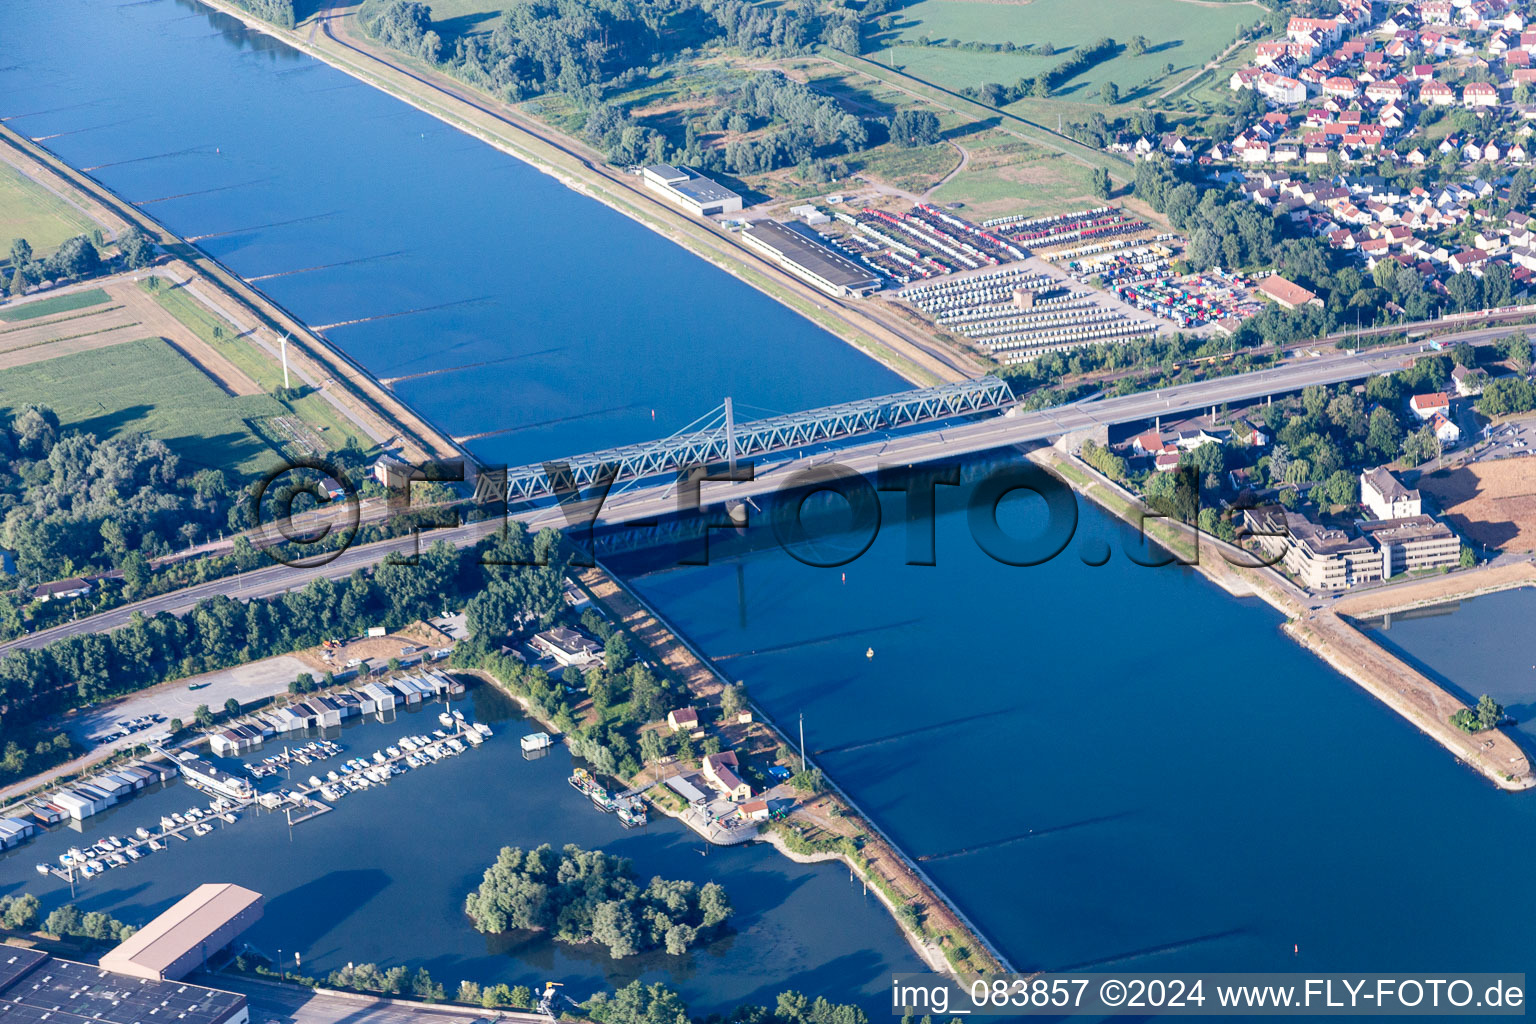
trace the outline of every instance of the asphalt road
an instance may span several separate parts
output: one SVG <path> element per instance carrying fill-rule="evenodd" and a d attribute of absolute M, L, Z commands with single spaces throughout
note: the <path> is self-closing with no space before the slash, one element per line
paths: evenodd
<path fill-rule="evenodd" d="M 1273 368 L 1155 391 L 994 417 L 895 438 L 885 438 L 839 448 L 829 447 L 779 462 L 758 460 L 753 482 L 702 484 L 700 500 L 704 505 L 760 497 L 781 488 L 794 471 L 833 461 L 858 473 L 871 474 L 881 465 L 908 465 L 960 457 L 1098 426 L 1180 415 L 1228 403 L 1242 403 L 1319 384 L 1332 384 L 1399 370 L 1423 349 L 1420 343 L 1355 352 L 1334 352 Z M 221 593 L 240 599 L 272 596 L 304 586 L 317 577 L 340 578 L 392 556 L 417 550 L 418 538 L 411 536 L 352 547 L 325 565 L 306 568 L 274 565 L 88 616 L 0 645 L 0 655 L 19 648 L 36 648 L 64 636 L 115 629 L 127 623 L 132 614 L 184 613 L 202 599 Z M 638 487 L 608 498 L 597 520 L 602 525 L 634 523 L 661 517 L 680 511 L 675 485 L 671 481 Z M 499 519 L 421 534 L 420 544 L 443 539 L 459 547 L 472 545 L 499 528 Z M 510 515 L 533 530 L 570 525 L 558 506 L 518 510 Z M 1522 329 L 1514 326 L 1475 330 L 1442 340 L 1447 347 L 1457 342 L 1486 343 Z"/>
<path fill-rule="evenodd" d="M 497 1020 L 526 1024 L 549 1024 L 550 1018 L 530 1013 L 482 1011 L 466 1007 L 426 1006 L 358 996 L 324 994 L 288 986 L 249 980 L 225 974 L 199 974 L 188 980 L 213 988 L 241 993 L 249 999 L 250 1024 L 469 1024 L 476 1020 Z"/>

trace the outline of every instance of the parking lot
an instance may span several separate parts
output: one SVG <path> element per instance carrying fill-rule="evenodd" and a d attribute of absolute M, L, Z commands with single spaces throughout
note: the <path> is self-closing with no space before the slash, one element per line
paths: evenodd
<path fill-rule="evenodd" d="M 1492 428 L 1485 439 L 1473 446 L 1472 453 L 1476 460 L 1490 460 L 1522 456 L 1532 454 L 1531 444 L 1536 438 L 1536 420 L 1528 419 L 1508 422 Z"/>

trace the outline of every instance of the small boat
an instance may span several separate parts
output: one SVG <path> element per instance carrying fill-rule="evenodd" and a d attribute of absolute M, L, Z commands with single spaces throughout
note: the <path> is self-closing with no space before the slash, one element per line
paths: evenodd
<path fill-rule="evenodd" d="M 390 746 L 386 748 L 385 752 L 388 758 L 397 758 L 401 756 L 401 750 L 395 746 Z"/>
<path fill-rule="evenodd" d="M 239 819 L 239 815 L 232 811 L 226 811 L 219 816 L 226 822 L 231 824 L 236 823 Z"/>
<path fill-rule="evenodd" d="M 589 794 L 596 782 L 584 768 L 577 768 L 569 778 L 569 783 L 580 792 Z"/>
<path fill-rule="evenodd" d="M 373 755 L 373 760 L 377 763 L 382 763 L 387 760 L 386 755 L 381 751 L 376 751 Z"/>
<path fill-rule="evenodd" d="M 151 839 L 148 844 L 150 849 L 154 851 L 165 850 L 165 845 L 160 839 Z"/>
<path fill-rule="evenodd" d="M 472 727 L 474 731 L 478 732 L 483 738 L 489 738 L 493 735 L 490 727 L 482 723 L 475 723 Z"/>
<path fill-rule="evenodd" d="M 438 715 L 439 720 L 444 727 L 452 727 L 454 723 L 453 717 L 448 712 L 443 712 Z"/>
<path fill-rule="evenodd" d="M 626 805 L 618 808 L 617 815 L 622 825 L 626 828 L 640 827 L 647 824 L 647 814 L 643 806 Z"/>
<path fill-rule="evenodd" d="M 46 875 L 50 874 L 53 870 L 50 865 L 40 863 L 35 866 L 39 874 Z"/>
<path fill-rule="evenodd" d="M 451 712 L 453 719 L 461 723 L 465 723 L 465 717 L 461 711 L 456 709 Z"/>
<path fill-rule="evenodd" d="M 136 860 L 140 859 L 142 855 L 138 849 L 133 847 L 129 847 L 123 852 L 129 860 Z"/>
<path fill-rule="evenodd" d="M 616 803 L 605 788 L 599 785 L 594 785 L 589 794 L 593 803 L 602 810 L 610 813 L 616 809 Z"/>
<path fill-rule="evenodd" d="M 125 866 L 127 862 L 126 858 L 121 852 L 113 852 L 108 859 L 113 866 Z"/>
<path fill-rule="evenodd" d="M 313 775 L 310 776 L 308 781 L 310 786 L 316 788 L 322 787 L 323 783 L 319 776 Z"/>
<path fill-rule="evenodd" d="M 473 729 L 468 729 L 462 735 L 464 740 L 473 746 L 478 746 L 484 743 L 484 737 L 477 731 Z"/>
<path fill-rule="evenodd" d="M 135 835 L 141 839 L 149 839 L 151 834 L 145 827 L 139 827 L 135 829 Z"/>

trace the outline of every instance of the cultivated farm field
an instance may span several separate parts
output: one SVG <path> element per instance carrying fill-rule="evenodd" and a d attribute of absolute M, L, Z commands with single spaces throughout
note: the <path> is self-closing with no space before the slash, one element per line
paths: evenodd
<path fill-rule="evenodd" d="M 137 430 L 165 441 L 192 468 L 219 468 L 241 478 L 268 471 L 280 457 L 252 428 L 249 423 L 288 413 L 271 395 L 231 395 L 165 340 L 149 338 L 6 369 L 0 376 L 0 409 L 13 411 L 28 403 L 46 404 L 57 413 L 62 424 L 105 437 Z"/>

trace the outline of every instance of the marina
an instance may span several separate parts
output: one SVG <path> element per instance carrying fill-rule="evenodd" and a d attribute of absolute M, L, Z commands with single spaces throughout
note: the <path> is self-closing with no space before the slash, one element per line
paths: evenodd
<path fill-rule="evenodd" d="M 459 710 L 438 715 L 450 725 L 424 733 L 399 737 L 398 743 L 374 751 L 369 757 L 353 757 L 322 773 L 292 782 L 292 769 L 340 756 L 347 749 L 339 743 L 322 737 L 268 756 L 255 763 L 222 768 L 188 751 L 178 751 L 170 758 L 189 788 L 212 798 L 206 807 L 194 806 L 160 816 L 157 830 L 138 825 L 127 840 L 111 834 L 87 847 L 73 847 L 58 856 L 58 864 L 37 863 L 37 873 L 56 876 L 72 886 L 165 849 L 170 841 L 186 842 L 212 834 L 215 829 L 238 823 L 251 808 L 282 813 L 290 827 L 329 813 L 346 796 L 387 784 L 411 771 L 466 753 L 495 735 L 489 725 L 469 722 Z M 272 778 L 281 773 L 285 778 L 273 788 L 258 792 L 245 777 Z"/>
<path fill-rule="evenodd" d="M 671 983 L 698 1005 L 722 1013 L 755 996 L 762 961 L 784 964 L 793 985 L 842 1001 L 879 1000 L 890 971 L 921 969 L 881 904 L 838 865 L 797 865 L 761 843 L 700 856 L 698 835 L 671 817 L 652 815 L 646 828 L 625 829 L 615 813 L 604 813 L 568 783 L 577 766 L 565 746 L 556 743 L 531 758 L 513 741 L 537 728 L 509 697 L 479 684 L 451 705 L 495 733 L 481 747 L 346 795 L 328 812 L 301 823 L 301 809 L 270 811 L 259 803 L 241 810 L 236 825 L 214 819 L 209 836 L 170 839 L 127 869 L 77 881 L 73 895 L 66 879 L 36 873 L 34 864 L 115 835 L 126 842 L 139 826 L 158 836 L 160 819 L 211 803 L 179 779 L 71 828 L 47 830 L 25 848 L 0 854 L 0 893 L 33 892 L 47 911 L 66 902 L 138 925 L 185 894 L 187 878 L 227 880 L 265 894 L 268 908 L 246 939 L 259 949 L 302 953 L 305 973 L 321 976 L 348 963 L 427 965 L 435 977 L 538 987 L 553 977 L 579 998 L 642 977 Z M 733 931 L 682 960 L 660 953 L 615 962 L 605 951 L 569 946 L 536 936 L 489 942 L 463 919 L 463 901 L 504 844 L 532 848 L 545 843 L 600 849 L 633 860 L 637 875 L 720 882 L 731 895 Z M 439 703 L 292 739 L 292 750 L 320 738 L 343 746 L 341 754 L 263 782 L 263 791 L 302 787 L 353 757 L 373 762 L 373 751 L 408 750 L 405 737 L 430 736 L 439 727 Z"/>

